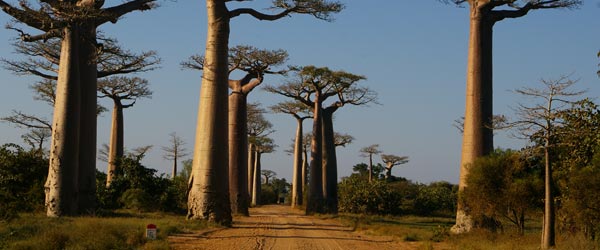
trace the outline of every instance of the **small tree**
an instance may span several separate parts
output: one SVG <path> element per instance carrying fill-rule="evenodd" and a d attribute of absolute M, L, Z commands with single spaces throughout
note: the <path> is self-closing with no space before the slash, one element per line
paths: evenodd
<path fill-rule="evenodd" d="M 407 163 L 408 163 L 408 156 L 398 156 L 390 154 L 381 154 L 382 161 L 386 164 L 386 172 L 385 176 L 386 180 L 390 181 L 391 179 L 391 172 L 393 167 Z"/>
<path fill-rule="evenodd" d="M 302 160 L 303 156 L 302 152 L 303 138 L 303 121 L 306 119 L 311 118 L 309 108 L 302 103 L 295 101 L 297 102 L 283 102 L 271 107 L 271 110 L 277 113 L 283 113 L 291 115 L 295 118 L 297 125 L 296 133 L 292 147 L 292 152 L 294 157 L 292 187 L 292 199 L 291 203 L 292 208 L 303 204 L 303 191 L 304 187 L 303 180 L 303 171 Z"/>
<path fill-rule="evenodd" d="M 372 161 L 373 155 L 376 155 L 381 153 L 383 152 L 377 148 L 379 148 L 379 144 L 374 144 L 369 146 L 368 146 L 361 149 L 360 152 L 362 153 L 361 156 L 364 157 L 369 157 L 369 177 L 368 179 L 370 183 L 373 179 L 373 159 Z"/>
<path fill-rule="evenodd" d="M 535 142 L 538 142 L 544 153 L 544 172 L 545 176 L 544 181 L 544 220 L 542 234 L 542 249 L 547 249 L 555 245 L 555 214 L 554 195 L 553 190 L 554 182 L 552 177 L 553 173 L 553 151 L 557 146 L 556 142 L 559 135 L 557 129 L 563 121 L 561 115 L 565 110 L 565 106 L 574 102 L 569 100 L 570 98 L 582 95 L 585 91 L 573 91 L 569 90 L 577 81 L 570 80 L 565 75 L 555 80 L 540 80 L 544 87 L 543 89 L 536 89 L 527 87 L 515 90 L 515 92 L 526 97 L 533 98 L 540 101 L 532 106 L 528 106 L 520 104 L 516 111 L 518 116 L 518 121 L 512 122 L 509 125 L 517 129 L 518 134 Z"/>
<path fill-rule="evenodd" d="M 271 170 L 261 170 L 261 174 L 264 178 L 265 181 L 264 184 L 269 184 L 269 179 L 273 178 L 274 177 L 278 175 L 273 171 Z"/>
<path fill-rule="evenodd" d="M 107 180 L 107 186 L 110 186 L 115 171 L 117 166 L 115 161 L 124 156 L 124 129 L 123 110 L 132 107 L 139 98 L 151 98 L 152 92 L 148 87 L 148 81 L 137 77 L 130 78 L 124 77 L 110 77 L 109 79 L 103 80 L 98 83 L 98 88 L 100 93 L 99 97 L 102 98 L 106 97 L 111 99 L 113 103 L 112 121 L 110 142 L 108 163 Z M 129 101 L 129 103 L 124 103 L 124 101 Z"/>
<path fill-rule="evenodd" d="M 167 160 L 172 160 L 173 164 L 171 178 L 175 178 L 177 176 L 178 164 L 178 160 L 188 155 L 187 150 L 183 147 L 185 143 L 181 137 L 177 136 L 175 132 L 169 133 L 170 139 L 170 146 L 166 147 L 165 146 L 161 147 L 164 152 L 163 158 Z"/>

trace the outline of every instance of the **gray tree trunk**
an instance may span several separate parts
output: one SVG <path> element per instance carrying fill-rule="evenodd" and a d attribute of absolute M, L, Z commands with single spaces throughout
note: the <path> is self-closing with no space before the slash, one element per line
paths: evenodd
<path fill-rule="evenodd" d="M 309 179 L 308 174 L 308 154 L 307 150 L 303 147 L 302 152 L 303 150 L 302 167 L 302 183 L 303 197 L 301 198 L 304 204 L 308 203 L 307 202 L 309 190 L 308 187 L 308 183 Z"/>
<path fill-rule="evenodd" d="M 174 154 L 173 159 L 172 175 L 172 179 L 173 179 L 177 176 L 178 166 L 178 161 L 177 154 Z"/>
<path fill-rule="evenodd" d="M 123 157 L 124 153 L 124 148 L 123 107 L 119 99 L 113 99 L 114 105 L 112 115 L 111 135 L 109 148 L 108 163 L 107 179 L 106 186 L 110 187 L 111 183 L 115 176 L 117 169 L 117 164 L 119 160 Z"/>
<path fill-rule="evenodd" d="M 193 178 L 188 197 L 188 218 L 195 219 L 204 219 L 229 226 L 232 220 L 229 195 L 228 166 L 228 117 L 227 113 L 228 107 L 228 55 L 229 25 L 229 16 L 224 0 L 206 0 L 208 27 L 204 66 L 199 105 L 192 173 Z"/>
<path fill-rule="evenodd" d="M 325 202 L 325 206 L 324 213 L 337 214 L 338 210 L 337 178 L 337 163 L 336 148 L 334 139 L 333 118 L 333 114 L 337 108 L 328 108 L 323 110 L 322 118 L 323 128 L 322 127 L 323 135 L 323 194 Z"/>
<path fill-rule="evenodd" d="M 81 40 L 79 46 L 80 56 L 79 61 L 80 65 L 81 101 L 79 165 L 78 182 L 79 189 L 78 206 L 79 212 L 87 214 L 93 213 L 96 209 L 96 160 L 97 138 L 97 82 L 96 41 L 96 28 L 92 26 L 83 26 L 82 31 Z"/>
<path fill-rule="evenodd" d="M 313 127 L 311 145 L 310 175 L 309 194 L 306 209 L 306 214 L 323 213 L 324 207 L 322 180 L 322 170 L 323 172 L 322 163 L 322 104 L 320 91 L 315 92 L 315 99 L 314 101 L 315 105 L 313 115 Z"/>
<path fill-rule="evenodd" d="M 545 193 L 544 212 L 542 234 L 542 249 L 545 250 L 552 249 L 555 245 L 555 218 L 554 201 L 554 197 L 552 191 L 553 182 L 552 177 L 552 168 L 549 150 L 549 138 L 546 139 L 546 144 L 544 148 L 545 162 Z"/>
<path fill-rule="evenodd" d="M 257 151 L 256 151 L 255 155 L 254 174 L 253 186 L 252 199 L 252 206 L 256 206 L 261 205 L 261 201 L 260 197 L 262 188 L 261 187 L 262 183 L 261 182 L 261 153 Z"/>
<path fill-rule="evenodd" d="M 294 148 L 294 162 L 293 169 L 292 192 L 292 200 L 291 204 L 292 208 L 303 205 L 303 181 L 304 179 L 303 174 L 303 170 L 302 163 L 303 165 L 302 159 L 303 121 L 302 119 L 297 119 L 297 127 Z"/>
<path fill-rule="evenodd" d="M 374 154 L 370 153 L 369 156 L 369 167 L 368 171 L 369 171 L 368 179 L 369 183 L 372 182 L 373 178 L 373 170 L 372 155 Z"/>
<path fill-rule="evenodd" d="M 80 98 L 79 53 L 79 33 L 77 27 L 68 27 L 63 29 L 63 39 L 61 45 L 61 52 L 53 118 L 48 177 L 45 184 L 45 203 L 47 216 L 54 217 L 69 215 L 75 215 L 77 211 L 79 151 Z"/>
<path fill-rule="evenodd" d="M 468 174 L 468 165 L 472 163 L 479 157 L 487 155 L 493 151 L 493 132 L 491 128 L 493 112 L 492 101 L 492 78 L 492 53 L 493 27 L 494 23 L 489 16 L 489 10 L 480 7 L 476 4 L 472 4 L 470 14 L 470 26 L 469 47 L 467 67 L 466 105 L 460 169 L 459 191 L 465 190 L 466 184 L 466 178 Z M 472 221 L 464 204 L 459 200 L 457 208 L 456 224 L 452 229 L 453 232 L 458 233 L 469 232 L 472 228 Z"/>
<path fill-rule="evenodd" d="M 249 216 L 249 206 L 250 204 L 247 187 L 248 187 L 247 179 L 248 174 L 247 169 L 248 155 L 247 117 L 246 96 L 240 92 L 232 92 L 229 98 L 229 190 L 232 213 Z"/>
<path fill-rule="evenodd" d="M 251 143 L 249 143 L 248 150 L 248 160 L 247 164 L 248 170 L 248 177 L 247 175 L 248 183 L 248 190 L 249 198 L 252 199 L 253 194 L 254 176 L 255 156 L 256 148 L 255 150 L 255 145 Z"/>

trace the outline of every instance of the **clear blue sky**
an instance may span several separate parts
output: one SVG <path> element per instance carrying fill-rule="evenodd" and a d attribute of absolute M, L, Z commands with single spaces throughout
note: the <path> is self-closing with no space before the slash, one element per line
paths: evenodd
<path fill-rule="evenodd" d="M 438 180 L 458 182 L 461 136 L 452 123 L 464 114 L 464 105 L 468 28 L 468 9 L 443 4 L 434 0 L 373 1 L 343 0 L 347 8 L 331 24 L 306 16 L 295 15 L 276 22 L 259 21 L 248 17 L 240 17 L 232 20 L 230 45 L 245 44 L 267 49 L 286 49 L 290 56 L 289 64 L 325 66 L 367 76 L 366 84 L 379 93 L 379 104 L 368 107 L 345 107 L 338 111 L 334 122 L 336 131 L 353 135 L 356 139 L 350 146 L 338 149 L 339 176 L 348 176 L 354 164 L 367 161 L 359 155 L 360 148 L 377 143 L 385 153 L 410 156 L 410 162 L 395 169 L 392 174 L 425 183 Z M 108 36 L 117 38 L 124 47 L 135 51 L 156 50 L 164 61 L 161 69 L 139 75 L 149 80 L 154 93 L 152 99 L 139 100 L 135 106 L 125 111 L 125 147 L 130 148 L 146 145 L 155 145 L 142 163 L 161 172 L 170 173 L 170 163 L 162 158 L 161 146 L 168 145 L 168 134 L 174 132 L 183 137 L 191 153 L 193 147 L 200 83 L 200 72 L 181 70 L 178 64 L 192 54 L 204 52 L 206 29 L 205 1 L 197 0 L 160 1 L 161 8 L 147 12 L 130 14 L 116 24 L 106 24 L 100 29 Z M 511 115 L 511 107 L 520 99 L 509 91 L 522 86 L 537 86 L 539 78 L 553 78 L 573 72 L 573 79 L 579 79 L 579 89 L 589 89 L 588 96 L 596 98 L 600 95 L 600 81 L 596 74 L 600 60 L 595 56 L 600 48 L 600 19 L 598 1 L 593 0 L 576 10 L 539 10 L 519 19 L 505 20 L 495 25 L 494 33 L 494 113 Z M 33 100 L 28 85 L 37 80 L 32 77 L 15 76 L 0 68 L 0 116 L 6 116 L 14 109 L 51 118 L 51 110 L 46 104 Z M 272 135 L 279 147 L 276 152 L 263 156 L 263 168 L 276 171 L 279 176 L 291 180 L 292 158 L 282 151 L 290 145 L 296 122 L 286 115 L 267 115 L 277 131 Z M 9 41 L 17 36 L 12 30 L 0 30 L 0 57 L 16 58 Z M 0 122 L 0 143 L 21 142 L 20 136 L 24 131 Z M 98 120 L 98 145 L 109 142 L 110 114 L 104 113 Z M 281 101 L 280 97 L 267 94 L 259 88 L 250 94 L 249 101 L 260 101 L 265 107 Z M 517 148 L 525 145 L 501 132 L 495 138 L 496 147 Z M 230 5 L 264 8 L 269 1 L 262 0 L 249 3 L 234 3 Z M 280 84 L 282 78 L 266 77 L 265 84 Z M 0 24 L 11 20 L 1 12 Z M 98 161 L 98 169 L 105 171 L 105 164 Z M 111 0 L 106 5 L 114 5 L 122 1 Z M 103 99 L 102 104 L 109 108 L 111 103 Z M 310 120 L 304 126 L 310 129 Z"/>

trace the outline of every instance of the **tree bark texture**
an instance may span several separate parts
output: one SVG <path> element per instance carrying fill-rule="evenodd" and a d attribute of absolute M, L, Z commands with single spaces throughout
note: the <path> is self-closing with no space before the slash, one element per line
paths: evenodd
<path fill-rule="evenodd" d="M 472 163 L 479 157 L 487 155 L 493 151 L 493 132 L 491 127 L 492 123 L 493 110 L 492 103 L 492 81 L 493 77 L 492 72 L 492 51 L 493 29 L 494 21 L 492 21 L 488 10 L 481 7 L 476 2 L 471 4 L 470 19 L 470 28 L 467 70 L 466 105 L 460 169 L 459 190 L 462 191 L 466 186 L 466 180 L 468 173 L 468 166 Z M 456 224 L 451 230 L 456 233 L 461 233 L 470 231 L 472 227 L 472 222 L 462 201 L 459 199 L 457 209 Z"/>
<path fill-rule="evenodd" d="M 195 219 L 204 219 L 229 226 L 232 220 L 229 195 L 228 172 L 228 131 L 227 127 L 228 119 L 228 55 L 229 21 L 228 11 L 223 0 L 206 0 L 208 28 L 203 75 L 201 88 L 192 172 L 192 183 L 188 198 L 188 218 Z"/>
<path fill-rule="evenodd" d="M 232 213 L 249 216 L 249 205 L 250 205 L 248 193 L 248 177 L 247 167 L 248 159 L 247 113 L 246 95 L 240 92 L 233 91 L 229 97 L 229 190 Z"/>
<path fill-rule="evenodd" d="M 261 182 L 261 153 L 257 151 L 255 153 L 255 157 L 253 182 L 252 202 L 252 206 L 257 206 L 262 204 L 261 201 L 260 197 L 262 188 L 261 187 L 262 183 Z"/>
<path fill-rule="evenodd" d="M 325 213 L 337 214 L 338 210 L 337 178 L 337 163 L 336 148 L 334 139 L 333 118 L 333 114 L 336 109 L 334 108 L 327 108 L 323 110 L 322 116 L 323 146 L 323 195 L 325 202 Z"/>
<path fill-rule="evenodd" d="M 79 57 L 78 53 L 79 47 L 78 27 L 68 27 L 63 29 L 63 39 L 61 45 L 61 56 L 56 92 L 52 130 L 48 178 L 45 184 L 45 203 L 47 216 L 54 217 L 69 215 L 75 215 L 77 211 L 78 182 L 79 150 L 80 97 Z"/>
<path fill-rule="evenodd" d="M 542 234 L 542 245 L 541 249 L 545 250 L 552 249 L 555 245 L 555 218 L 554 197 L 552 191 L 553 184 L 552 175 L 552 168 L 550 155 L 549 148 L 549 143 L 547 138 L 546 145 L 544 148 L 545 162 L 545 181 L 544 200 L 545 198 L 544 207 L 544 212 Z"/>
<path fill-rule="evenodd" d="M 107 181 L 106 186 L 110 187 L 112 181 L 115 177 L 117 170 L 117 164 L 119 160 L 123 157 L 124 153 L 124 133 L 123 110 L 123 106 L 119 99 L 113 99 L 114 104 L 112 114 L 111 136 L 110 141 L 109 149 L 108 162 Z"/>
<path fill-rule="evenodd" d="M 323 172 L 322 163 L 322 110 L 321 95 L 320 91 L 316 91 L 315 94 L 314 101 L 315 105 L 313 115 L 313 127 L 311 145 L 310 175 L 309 185 L 310 187 L 308 200 L 306 208 L 306 214 L 323 213 L 324 209 L 323 189 L 322 184 L 322 170 Z"/>
<path fill-rule="evenodd" d="M 97 82 L 96 41 L 96 28 L 85 24 L 82 28 L 81 40 L 79 46 L 80 55 L 79 60 L 80 81 L 81 85 L 81 107 L 80 128 L 79 161 L 78 185 L 79 187 L 78 208 L 80 213 L 89 214 L 94 212 L 96 208 L 96 160 L 97 138 Z"/>
<path fill-rule="evenodd" d="M 302 150 L 303 130 L 303 119 L 296 119 L 297 121 L 296 138 L 295 136 L 294 153 L 293 175 L 292 184 L 292 200 L 291 204 L 292 208 L 294 208 L 303 204 L 303 168 Z"/>
<path fill-rule="evenodd" d="M 248 173 L 247 171 L 248 177 L 247 175 L 248 183 L 248 194 L 250 199 L 252 199 L 253 194 L 254 176 L 255 157 L 256 151 L 255 145 L 251 143 L 249 143 L 248 150 L 248 160 L 247 165 Z"/>

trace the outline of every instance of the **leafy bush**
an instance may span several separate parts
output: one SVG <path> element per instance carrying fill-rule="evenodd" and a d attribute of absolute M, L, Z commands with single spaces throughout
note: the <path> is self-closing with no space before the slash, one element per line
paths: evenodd
<path fill-rule="evenodd" d="M 370 183 L 359 176 L 352 176 L 343 179 L 339 186 L 339 208 L 341 212 L 375 214 L 400 214 L 401 212 L 402 199 L 401 195 L 383 180 L 375 180 Z"/>
<path fill-rule="evenodd" d="M 13 144 L 6 144 L 0 147 L 0 220 L 8 220 L 16 217 L 18 212 L 27 212 L 41 210 L 44 206 L 44 182 L 47 175 L 48 167 L 48 161 L 41 154 L 36 151 L 25 151 L 20 146 Z"/>
<path fill-rule="evenodd" d="M 423 185 L 419 188 L 417 197 L 415 198 L 414 205 L 414 212 L 420 215 L 430 215 L 434 213 L 454 213 L 456 208 L 457 198 L 457 186 L 446 182 L 434 182 L 427 186 Z"/>
<path fill-rule="evenodd" d="M 177 177 L 172 180 L 167 178 L 163 175 L 156 175 L 157 170 L 147 168 L 140 163 L 140 159 L 132 157 L 124 157 L 117 162 L 117 170 L 109 188 L 106 187 L 106 174 L 99 172 L 97 174 L 97 194 L 99 202 L 101 208 L 106 209 L 128 208 L 140 211 L 164 211 L 182 213 L 186 211 L 187 207 L 187 181 L 182 177 Z"/>
<path fill-rule="evenodd" d="M 466 181 L 467 186 L 462 194 L 465 202 L 477 226 L 495 231 L 502 228 L 501 219 L 507 219 L 516 225 L 520 233 L 524 233 L 526 212 L 539 206 L 539 197 L 542 197 L 543 184 L 538 177 L 539 167 L 522 158 L 520 152 L 498 150 L 489 156 L 478 158 L 469 168 L 469 174 Z"/>

